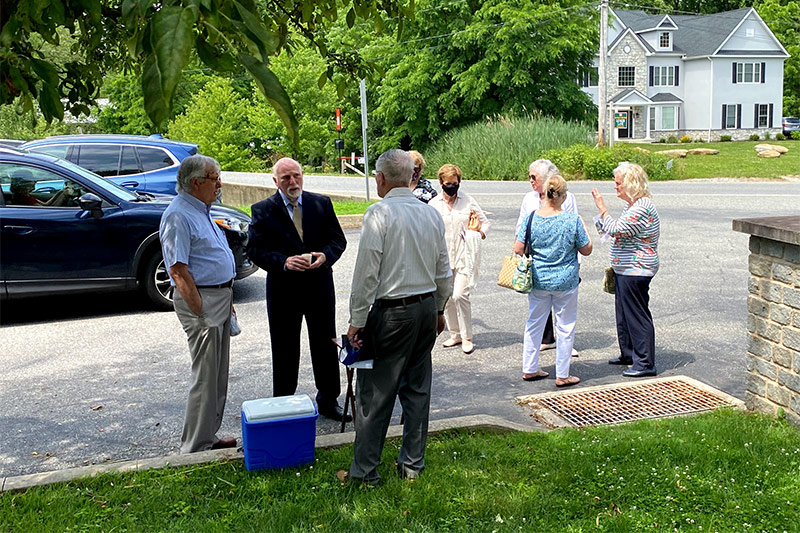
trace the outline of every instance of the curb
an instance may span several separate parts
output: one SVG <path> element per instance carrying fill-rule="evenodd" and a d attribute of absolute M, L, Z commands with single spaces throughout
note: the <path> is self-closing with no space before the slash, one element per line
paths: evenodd
<path fill-rule="evenodd" d="M 80 478 L 96 476 L 107 473 L 120 473 L 170 467 L 194 465 L 217 461 L 244 460 L 243 452 L 232 449 L 225 449 L 124 461 L 105 464 L 71 468 L 47 472 L 0 478 L 0 492 L 23 491 L 34 487 L 70 481 Z M 486 415 L 474 415 L 433 421 L 429 423 L 429 435 L 459 429 L 480 429 L 494 433 L 519 432 L 542 432 L 547 430 L 541 427 L 529 426 Z M 355 432 L 342 433 L 322 435 L 316 438 L 315 449 L 328 449 L 353 444 Z M 402 437 L 403 429 L 401 425 L 393 425 L 388 428 L 387 438 L 395 438 Z"/>

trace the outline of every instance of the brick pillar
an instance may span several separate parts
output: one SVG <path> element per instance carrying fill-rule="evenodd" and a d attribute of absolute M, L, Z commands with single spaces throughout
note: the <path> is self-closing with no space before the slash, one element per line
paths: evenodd
<path fill-rule="evenodd" d="M 772 217 L 760 219 L 733 220 L 733 230 L 750 234 L 749 278 L 748 312 L 747 327 L 749 334 L 747 353 L 746 404 L 749 409 L 773 415 L 781 408 L 786 414 L 787 420 L 800 428 L 800 217 Z"/>

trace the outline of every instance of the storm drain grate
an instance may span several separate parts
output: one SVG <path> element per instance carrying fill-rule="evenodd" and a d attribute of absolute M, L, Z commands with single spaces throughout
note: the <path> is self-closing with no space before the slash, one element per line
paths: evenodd
<path fill-rule="evenodd" d="M 623 423 L 638 420 L 678 416 L 712 410 L 722 407 L 736 407 L 739 402 L 725 394 L 705 386 L 698 386 L 683 378 L 668 378 L 628 385 L 599 387 L 594 390 L 577 391 L 569 393 L 546 394 L 541 397 L 532 397 L 526 402 L 533 407 L 542 407 L 548 409 L 571 425 L 578 427 Z"/>

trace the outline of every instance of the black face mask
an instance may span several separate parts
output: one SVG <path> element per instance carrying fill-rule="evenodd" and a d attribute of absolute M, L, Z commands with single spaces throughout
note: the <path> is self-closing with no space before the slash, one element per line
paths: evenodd
<path fill-rule="evenodd" d="M 459 183 L 454 183 L 456 184 L 444 184 L 442 185 L 442 189 L 447 195 L 452 197 L 456 195 L 459 188 Z"/>

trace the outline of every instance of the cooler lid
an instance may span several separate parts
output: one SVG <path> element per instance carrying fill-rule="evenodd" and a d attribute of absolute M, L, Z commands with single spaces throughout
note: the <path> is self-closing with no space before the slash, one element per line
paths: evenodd
<path fill-rule="evenodd" d="M 316 409 L 314 403 L 307 394 L 300 394 L 296 395 L 258 399 L 243 402 L 242 407 L 246 421 L 250 422 L 290 418 L 306 416 L 316 414 Z"/>

